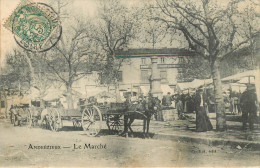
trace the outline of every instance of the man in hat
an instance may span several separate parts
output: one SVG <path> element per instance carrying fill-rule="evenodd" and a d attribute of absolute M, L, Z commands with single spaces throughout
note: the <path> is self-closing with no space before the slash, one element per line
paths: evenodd
<path fill-rule="evenodd" d="M 243 130 L 246 130 L 246 126 L 247 122 L 249 122 L 249 126 L 250 130 L 253 130 L 254 128 L 254 121 L 256 117 L 257 108 L 256 103 L 257 105 L 257 98 L 256 93 L 255 86 L 251 84 L 248 84 L 247 87 L 246 91 L 242 93 L 240 101 L 241 105 L 242 113 L 243 126 Z"/>

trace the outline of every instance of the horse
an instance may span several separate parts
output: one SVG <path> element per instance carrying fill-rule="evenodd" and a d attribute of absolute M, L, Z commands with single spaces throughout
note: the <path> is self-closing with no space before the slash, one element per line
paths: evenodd
<path fill-rule="evenodd" d="M 157 113 L 161 108 L 160 101 L 157 97 L 153 97 L 149 96 L 146 100 L 138 100 L 140 101 L 133 103 L 129 103 L 131 102 L 126 103 L 126 112 L 124 116 L 124 130 L 122 134 L 120 135 L 123 135 L 127 133 L 129 128 L 132 134 L 134 133 L 131 127 L 131 126 L 135 119 L 139 119 L 143 120 L 143 138 L 150 138 L 149 133 L 149 128 L 150 122 L 152 115 L 156 115 Z M 129 118 L 129 122 L 128 120 Z"/>

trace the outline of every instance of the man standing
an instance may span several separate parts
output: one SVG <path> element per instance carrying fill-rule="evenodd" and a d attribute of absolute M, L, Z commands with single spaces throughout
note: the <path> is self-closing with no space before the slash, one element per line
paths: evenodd
<path fill-rule="evenodd" d="M 257 107 L 257 99 L 256 95 L 255 86 L 251 84 L 248 84 L 247 89 L 246 91 L 242 93 L 240 101 L 241 105 L 242 113 L 243 126 L 243 130 L 246 130 L 246 126 L 247 122 L 249 122 L 249 126 L 250 130 L 253 130 L 254 128 L 254 122 L 256 117 Z"/>
<path fill-rule="evenodd" d="M 165 98 L 166 106 L 171 106 L 172 102 L 172 97 L 170 92 L 168 92 Z"/>
<path fill-rule="evenodd" d="M 13 120 L 14 114 L 15 112 L 14 105 L 11 105 L 10 110 L 9 108 L 10 119 L 12 125 L 14 121 Z"/>
<path fill-rule="evenodd" d="M 176 107 L 178 114 L 178 118 L 181 119 L 181 117 L 183 114 L 183 103 L 181 99 L 181 96 L 179 95 L 177 95 L 176 100 Z"/>

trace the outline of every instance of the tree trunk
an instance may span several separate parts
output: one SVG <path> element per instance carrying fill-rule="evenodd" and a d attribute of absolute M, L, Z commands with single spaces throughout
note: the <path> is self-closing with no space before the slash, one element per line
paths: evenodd
<path fill-rule="evenodd" d="M 8 118 L 8 109 L 9 111 L 8 106 L 7 94 L 5 92 L 4 94 L 5 108 L 5 117 Z"/>
<path fill-rule="evenodd" d="M 31 82 L 31 86 L 33 86 L 34 88 L 35 84 L 35 79 L 34 68 L 32 64 L 31 60 L 28 55 L 28 51 L 25 55 L 25 57 L 27 61 L 28 65 L 29 64 L 30 71 L 31 75 L 30 73 L 31 77 L 31 81 L 29 82 Z"/>
<path fill-rule="evenodd" d="M 121 98 L 119 89 L 119 85 L 118 82 L 115 82 L 115 92 L 116 102 L 121 102 L 122 101 Z"/>
<path fill-rule="evenodd" d="M 74 109 L 74 104 L 72 96 L 72 90 L 71 86 L 68 86 L 67 89 L 67 93 L 66 100 L 68 107 L 68 109 Z"/>
<path fill-rule="evenodd" d="M 225 131 L 226 129 L 226 118 L 224 104 L 222 90 L 222 85 L 220 77 L 219 68 L 219 62 L 217 61 L 215 61 L 213 65 L 211 67 L 211 71 L 213 80 L 214 90 L 216 106 L 216 130 L 219 131 Z"/>

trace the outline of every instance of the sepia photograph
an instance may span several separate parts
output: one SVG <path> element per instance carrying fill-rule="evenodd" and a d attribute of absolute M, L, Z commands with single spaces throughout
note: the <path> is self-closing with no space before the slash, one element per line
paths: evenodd
<path fill-rule="evenodd" d="M 260 0 L 254 0 L 0 0 L 0 16 L 1 20 L 0 39 L 0 167 L 208 167 L 260 167 L 260 25 Z"/>

